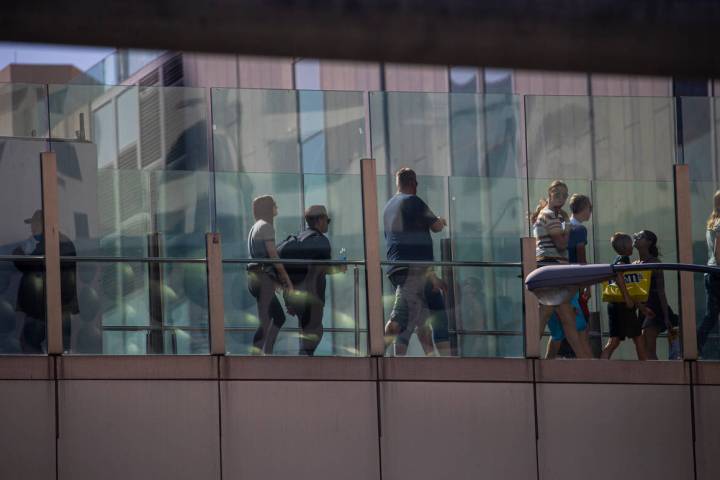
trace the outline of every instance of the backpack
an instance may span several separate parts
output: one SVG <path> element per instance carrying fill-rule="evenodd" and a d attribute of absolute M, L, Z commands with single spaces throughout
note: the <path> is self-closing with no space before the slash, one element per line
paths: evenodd
<path fill-rule="evenodd" d="M 303 241 L 320 234 L 319 232 L 310 229 L 297 235 L 291 234 L 284 240 L 277 245 L 277 252 L 280 259 L 310 259 L 312 252 L 303 246 Z M 283 264 L 293 285 L 297 285 L 303 282 L 308 274 L 309 268 L 309 264 L 300 264 L 295 263 L 291 264 Z"/>

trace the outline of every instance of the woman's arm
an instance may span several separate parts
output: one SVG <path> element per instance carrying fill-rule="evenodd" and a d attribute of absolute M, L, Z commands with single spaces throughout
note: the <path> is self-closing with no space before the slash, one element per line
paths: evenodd
<path fill-rule="evenodd" d="M 662 271 L 657 272 L 655 281 L 657 282 L 658 295 L 660 302 L 661 312 L 663 316 L 665 324 L 669 328 L 671 328 L 669 316 L 667 299 L 665 291 L 664 282 L 664 275 Z"/>
<path fill-rule="evenodd" d="M 716 264 L 720 259 L 720 237 L 716 236 L 715 240 L 714 241 L 714 256 L 716 260 Z"/>
<path fill-rule="evenodd" d="M 275 263 L 274 265 L 282 283 L 288 290 L 293 290 L 293 286 L 291 281 L 282 263 Z M 274 240 L 265 240 L 265 245 L 269 258 L 277 259 L 279 258 L 275 244 Z"/>
<path fill-rule="evenodd" d="M 553 242 L 558 251 L 563 251 L 567 250 L 569 235 L 568 231 L 559 227 L 547 232 Z"/>

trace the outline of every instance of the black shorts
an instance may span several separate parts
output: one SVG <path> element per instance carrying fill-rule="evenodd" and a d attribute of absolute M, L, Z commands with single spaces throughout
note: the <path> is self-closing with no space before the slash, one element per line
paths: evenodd
<path fill-rule="evenodd" d="M 635 310 L 628 308 L 625 304 L 619 303 L 608 303 L 608 309 L 610 337 L 616 337 L 622 340 L 626 338 L 633 338 L 642 335 L 642 321 L 638 316 Z"/>

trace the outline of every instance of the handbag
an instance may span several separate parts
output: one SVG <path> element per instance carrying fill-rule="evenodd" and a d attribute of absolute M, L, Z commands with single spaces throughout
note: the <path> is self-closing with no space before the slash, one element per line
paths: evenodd
<path fill-rule="evenodd" d="M 631 271 L 623 273 L 626 286 L 629 294 L 632 299 L 637 302 L 646 302 L 649 296 L 651 279 L 652 272 L 648 270 L 641 270 L 637 271 Z M 621 303 L 625 301 L 621 290 L 614 279 L 602 283 L 602 301 L 610 303 Z"/>

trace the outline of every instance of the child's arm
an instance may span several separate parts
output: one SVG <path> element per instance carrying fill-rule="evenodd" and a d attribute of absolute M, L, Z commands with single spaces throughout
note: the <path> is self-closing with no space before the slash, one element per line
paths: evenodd
<path fill-rule="evenodd" d="M 577 259 L 579 264 L 586 264 L 587 262 L 586 249 L 586 244 L 578 244 L 576 247 L 576 251 Z"/>
<path fill-rule="evenodd" d="M 628 308 L 635 308 L 635 303 L 630 296 L 625 282 L 623 272 L 617 273 L 616 282 L 622 293 L 625 303 Z"/>

